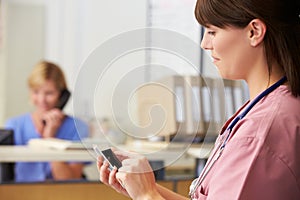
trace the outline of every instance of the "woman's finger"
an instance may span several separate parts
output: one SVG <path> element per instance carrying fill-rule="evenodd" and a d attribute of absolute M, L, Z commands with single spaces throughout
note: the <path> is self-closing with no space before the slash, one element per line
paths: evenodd
<path fill-rule="evenodd" d="M 100 169 L 103 164 L 103 160 L 102 156 L 98 156 L 97 159 L 97 169 L 99 173 L 100 171 Z"/>
<path fill-rule="evenodd" d="M 100 181 L 105 184 L 108 185 L 109 185 L 109 177 L 110 171 L 108 169 L 109 164 L 108 164 L 105 160 L 100 168 L 99 172 L 100 174 Z"/>

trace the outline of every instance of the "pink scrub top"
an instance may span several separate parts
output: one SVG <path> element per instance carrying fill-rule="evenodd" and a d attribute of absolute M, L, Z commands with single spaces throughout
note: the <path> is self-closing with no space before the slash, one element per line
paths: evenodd
<path fill-rule="evenodd" d="M 286 85 L 282 85 L 258 102 L 249 112 L 246 116 L 235 125 L 231 133 L 231 137 L 226 146 L 222 154 L 208 173 L 201 185 L 197 189 L 193 199 L 206 200 L 271 200 L 300 200 L 300 97 L 294 98 Z M 216 144 L 221 141 L 222 135 L 217 138 Z M 232 119 L 232 118 L 225 124 L 225 128 Z M 210 155 L 214 155 L 215 148 Z"/>

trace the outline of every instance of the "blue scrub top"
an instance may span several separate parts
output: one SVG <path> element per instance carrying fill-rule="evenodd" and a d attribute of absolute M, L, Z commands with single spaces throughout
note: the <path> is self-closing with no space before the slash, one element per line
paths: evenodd
<path fill-rule="evenodd" d="M 17 162 L 15 166 L 15 182 L 35 182 L 44 181 L 48 179 L 52 179 L 50 164 L 49 162 Z M 9 119 L 6 123 L 5 127 L 14 130 L 14 139 L 15 145 L 27 145 L 28 141 L 33 138 L 41 138 L 40 134 L 35 129 L 30 113 L 28 113 L 23 115 Z M 88 137 L 89 131 L 87 124 L 81 120 L 68 116 L 67 115 L 65 119 L 57 132 L 56 138 L 64 139 L 69 140 L 75 141 L 79 141 L 80 139 Z"/>

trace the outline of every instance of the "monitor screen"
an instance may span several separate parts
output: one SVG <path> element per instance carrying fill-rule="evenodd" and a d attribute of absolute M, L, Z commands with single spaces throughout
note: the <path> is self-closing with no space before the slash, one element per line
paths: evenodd
<path fill-rule="evenodd" d="M 14 181 L 14 163 L 1 163 L 0 161 L 0 183 L 3 183 L 10 182 Z M 13 130 L 9 129 L 0 129 L 0 145 L 14 145 L 14 141 Z"/>

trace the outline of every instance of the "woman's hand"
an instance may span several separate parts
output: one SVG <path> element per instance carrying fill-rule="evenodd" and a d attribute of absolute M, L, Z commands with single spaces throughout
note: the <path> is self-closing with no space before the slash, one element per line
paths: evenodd
<path fill-rule="evenodd" d="M 100 181 L 108 185 L 109 185 L 117 191 L 125 195 L 129 196 L 133 199 L 163 199 L 158 192 L 155 181 L 155 178 L 151 167 L 148 161 L 145 157 L 138 154 L 130 153 L 126 153 L 119 151 L 114 152 L 117 156 L 122 162 L 122 166 L 117 172 L 117 169 L 114 169 L 110 172 L 108 169 L 109 164 L 105 161 L 103 162 L 101 156 L 98 161 L 98 167 L 100 174 Z"/>
<path fill-rule="evenodd" d="M 117 180 L 122 184 L 132 199 L 154 199 L 158 200 L 159 199 L 163 199 L 158 192 L 156 185 L 155 178 L 153 171 L 146 157 L 141 155 L 131 153 L 133 154 L 128 155 L 128 158 L 122 161 L 122 167 L 117 171 L 116 176 Z M 116 154 L 119 157 L 125 156 L 124 152 L 117 151 Z"/>
<path fill-rule="evenodd" d="M 129 195 L 126 190 L 118 181 L 116 178 L 117 169 L 116 168 L 112 168 L 114 169 L 110 171 L 108 162 L 104 160 L 105 159 L 101 156 L 99 156 L 97 162 L 97 166 L 100 176 L 100 181 L 105 184 L 111 187 L 117 191 L 118 192 L 124 195 L 129 197 Z"/>
<path fill-rule="evenodd" d="M 63 121 L 65 116 L 63 112 L 60 110 L 56 108 L 45 113 L 43 117 L 44 123 L 45 121 L 44 128 L 42 134 L 42 136 L 46 138 L 49 137 L 55 137 L 56 133 L 58 129 L 61 125 Z"/>

